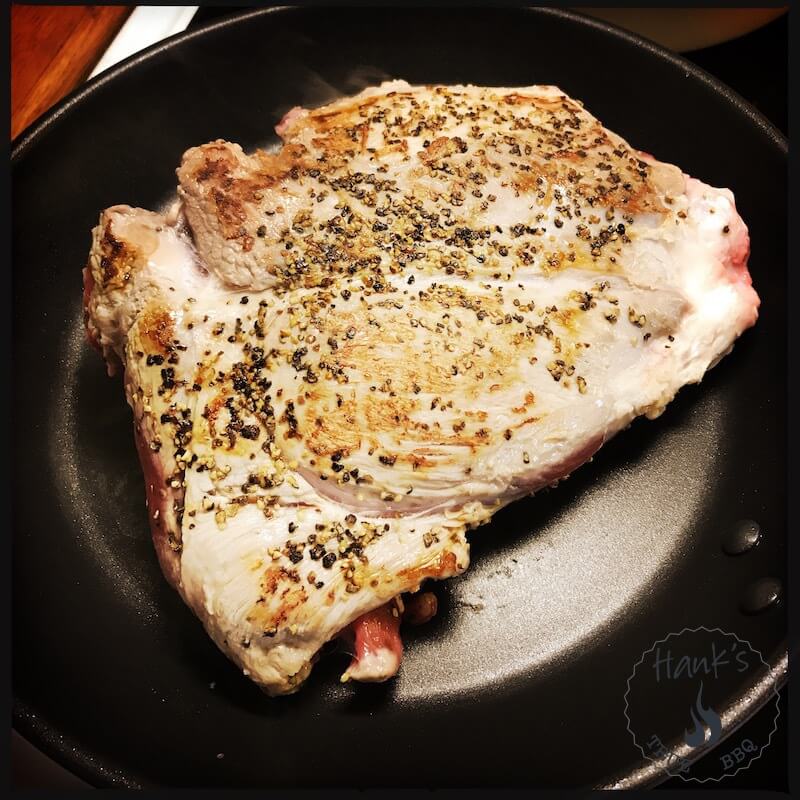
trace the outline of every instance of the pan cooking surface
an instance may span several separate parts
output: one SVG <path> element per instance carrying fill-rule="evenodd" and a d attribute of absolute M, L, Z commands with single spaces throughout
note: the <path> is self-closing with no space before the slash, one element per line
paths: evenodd
<path fill-rule="evenodd" d="M 718 626 L 748 640 L 779 671 L 785 648 L 785 611 L 781 603 L 755 616 L 739 610 L 750 584 L 763 577 L 785 581 L 785 142 L 765 122 L 722 86 L 639 40 L 568 14 L 548 11 L 336 10 L 265 11 L 190 34 L 122 66 L 61 107 L 17 144 L 14 156 L 15 465 L 14 672 L 17 727 L 42 747 L 94 783 L 124 785 L 466 785 L 478 783 L 579 786 L 654 782 L 624 723 L 623 696 L 632 665 L 654 641 L 684 627 Z M 83 338 L 80 275 L 98 212 L 116 202 L 158 208 L 175 188 L 174 170 L 187 147 L 221 137 L 248 148 L 273 142 L 268 132 L 291 105 L 317 105 L 394 76 L 416 83 L 557 84 L 628 141 L 710 183 L 732 188 L 752 237 L 751 273 L 762 300 L 761 319 L 699 386 L 686 387 L 656 422 L 638 420 L 561 486 L 510 506 L 471 535 L 473 564 L 464 577 L 434 585 L 441 611 L 432 623 L 405 633 L 406 654 L 399 678 L 379 686 L 338 684 L 347 657 L 333 645 L 298 696 L 267 699 L 222 656 L 160 574 L 148 535 L 143 484 L 120 380 L 110 378 Z M 762 538 L 746 555 L 726 556 L 721 544 L 743 519 L 758 522 Z M 768 699 L 762 689 L 730 684 L 726 703 L 746 717 Z M 669 712 L 653 698 L 653 720 Z"/>

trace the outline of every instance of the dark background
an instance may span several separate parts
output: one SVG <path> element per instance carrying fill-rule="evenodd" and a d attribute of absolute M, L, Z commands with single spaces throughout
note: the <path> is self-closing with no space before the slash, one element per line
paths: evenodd
<path fill-rule="evenodd" d="M 788 19 L 785 15 L 761 29 L 731 42 L 683 54 L 689 59 L 731 87 L 754 106 L 782 132 L 788 136 L 787 80 L 788 44 Z M 754 788 L 787 791 L 787 742 L 788 688 L 783 688 L 780 702 L 781 722 L 769 748 L 749 769 L 723 781 L 719 788 Z M 56 775 L 48 779 L 48 770 L 33 764 L 26 749 L 16 747 L 12 762 L 14 785 L 19 788 L 74 787 L 81 782 L 65 782 Z M 757 741 L 764 738 L 773 721 L 771 706 L 755 716 L 743 729 L 743 734 Z M 237 8 L 201 7 L 189 27 L 190 30 L 235 12 Z M 691 784 L 676 778 L 663 783 L 660 788 L 692 788 Z"/>
<path fill-rule="evenodd" d="M 687 58 L 728 85 L 754 106 L 787 136 L 788 102 L 788 15 L 783 15 L 763 28 L 727 43 L 682 54 Z M 246 10 L 253 7 L 200 7 L 187 29 L 193 30 L 207 23 L 220 19 L 237 11 Z"/>

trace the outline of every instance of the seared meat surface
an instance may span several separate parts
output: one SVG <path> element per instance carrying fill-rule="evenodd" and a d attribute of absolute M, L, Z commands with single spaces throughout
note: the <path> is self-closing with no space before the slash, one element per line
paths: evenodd
<path fill-rule="evenodd" d="M 294 108 L 279 125 L 282 149 L 246 155 L 238 145 L 219 140 L 187 151 L 178 170 L 178 201 L 166 215 L 118 205 L 101 214 L 84 277 L 88 336 L 113 368 L 121 364 L 146 480 L 154 540 L 164 572 L 224 651 L 270 694 L 293 692 L 306 678 L 321 646 L 339 635 L 356 651 L 345 678 L 383 681 L 400 667 L 401 593 L 416 592 L 425 579 L 456 576 L 469 566 L 466 530 L 486 522 L 501 506 L 564 478 L 638 415 L 658 416 L 682 385 L 698 381 L 756 319 L 759 302 L 747 270 L 749 237 L 729 191 L 710 187 L 630 146 L 557 88 L 413 87 L 399 80 L 312 111 Z"/>

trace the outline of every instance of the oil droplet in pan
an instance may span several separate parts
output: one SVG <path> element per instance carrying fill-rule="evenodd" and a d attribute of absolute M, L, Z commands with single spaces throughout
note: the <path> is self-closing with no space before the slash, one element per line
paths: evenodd
<path fill-rule="evenodd" d="M 761 537 L 761 533 L 760 526 L 755 521 L 746 519 L 738 521 L 729 532 L 723 537 L 722 544 L 722 548 L 725 553 L 729 555 L 740 555 L 750 550 L 757 545 Z"/>
<path fill-rule="evenodd" d="M 740 605 L 741 611 L 746 614 L 756 614 L 761 613 L 778 604 L 782 598 L 782 585 L 780 579 L 768 577 L 757 580 L 748 586 L 743 595 Z"/>

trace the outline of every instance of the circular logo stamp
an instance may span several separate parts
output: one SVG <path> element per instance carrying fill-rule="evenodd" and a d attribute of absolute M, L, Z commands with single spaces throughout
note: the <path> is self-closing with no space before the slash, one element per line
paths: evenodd
<path fill-rule="evenodd" d="M 625 695 L 625 718 L 634 742 L 645 758 L 660 765 L 667 775 L 698 783 L 715 782 L 749 767 L 769 744 L 776 729 L 779 715 L 777 687 L 773 679 L 768 703 L 774 710 L 768 730 L 751 737 L 736 730 L 735 713 L 722 711 L 730 705 L 730 697 L 739 693 L 743 688 L 769 676 L 769 666 L 758 651 L 734 633 L 700 627 L 669 634 L 643 653 L 628 679 Z"/>

